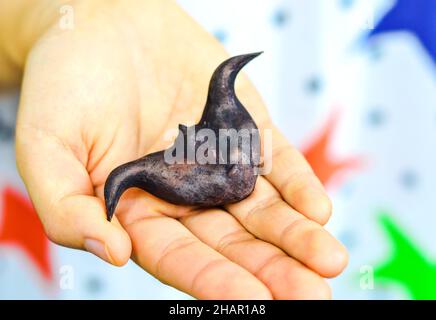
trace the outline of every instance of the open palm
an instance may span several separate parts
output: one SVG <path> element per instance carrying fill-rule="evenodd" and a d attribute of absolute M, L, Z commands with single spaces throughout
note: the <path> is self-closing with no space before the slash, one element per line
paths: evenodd
<path fill-rule="evenodd" d="M 174 4 L 163 2 L 158 23 L 151 19 L 135 19 L 135 12 L 118 10 L 116 17 L 104 12 L 95 13 L 92 20 L 79 12 L 75 30 L 61 30 L 56 26 L 50 29 L 33 48 L 27 62 L 17 124 L 17 161 L 20 172 L 49 238 L 55 242 L 69 247 L 85 249 L 116 265 L 123 265 L 130 257 L 144 269 L 162 281 L 198 298 L 327 298 L 331 293 L 323 278 L 335 276 L 341 272 L 347 261 L 345 250 L 322 226 L 329 218 L 331 205 L 321 185 L 300 153 L 290 146 L 270 121 L 264 105 L 253 87 L 242 74 L 238 78 L 236 92 L 260 128 L 273 130 L 273 169 L 271 173 L 258 179 L 255 191 L 245 200 L 222 208 L 200 209 L 172 205 L 140 190 L 130 190 L 124 194 L 112 222 L 106 221 L 102 194 L 105 180 L 112 169 L 123 163 L 169 146 L 164 134 L 178 125 L 197 122 L 204 107 L 209 79 L 215 67 L 227 57 L 221 46 Z"/>

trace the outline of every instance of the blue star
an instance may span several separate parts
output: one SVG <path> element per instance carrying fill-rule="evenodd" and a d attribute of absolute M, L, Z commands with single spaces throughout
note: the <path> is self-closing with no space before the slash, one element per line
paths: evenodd
<path fill-rule="evenodd" d="M 371 37 L 388 32 L 401 31 L 409 31 L 416 35 L 435 63 L 436 63 L 436 0 L 397 0 L 395 5 L 393 7 L 375 27 L 368 36 Z"/>

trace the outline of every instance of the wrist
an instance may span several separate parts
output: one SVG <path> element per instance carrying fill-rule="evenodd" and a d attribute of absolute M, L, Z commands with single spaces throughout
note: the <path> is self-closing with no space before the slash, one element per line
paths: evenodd
<path fill-rule="evenodd" d="M 59 16 L 59 11 L 60 7 L 69 1 L 65 0 L 16 0 L 12 1 L 8 0 L 0 0 L 0 87 L 14 86 L 19 84 L 27 56 L 30 50 L 34 44 L 54 22 Z"/>
<path fill-rule="evenodd" d="M 150 30 L 150 21 L 159 22 L 162 16 L 173 10 L 177 3 L 172 0 L 134 0 L 130 1 L 122 0 L 115 1 L 99 0 L 13 0 L 0 0 L 0 88 L 19 84 L 28 55 L 37 42 L 46 34 L 52 32 L 56 33 L 65 31 L 62 24 L 68 19 L 67 15 L 72 13 L 73 24 L 80 26 L 86 25 L 86 21 L 100 21 L 103 15 L 107 24 L 116 21 L 118 15 L 128 16 L 133 24 L 148 24 L 144 29 L 152 35 L 154 31 Z M 107 21 L 108 16 L 111 20 Z"/>

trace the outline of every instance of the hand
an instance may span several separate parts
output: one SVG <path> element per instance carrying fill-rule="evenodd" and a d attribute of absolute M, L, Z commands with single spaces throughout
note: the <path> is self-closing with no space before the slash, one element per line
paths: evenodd
<path fill-rule="evenodd" d="M 130 190 L 123 195 L 112 223 L 106 221 L 103 200 L 103 189 L 106 177 L 118 165 L 166 147 L 170 143 L 162 138 L 165 132 L 181 123 L 198 121 L 205 103 L 209 79 L 215 67 L 228 57 L 222 47 L 207 33 L 194 22 L 173 1 L 160 1 L 101 3 L 77 2 L 74 30 L 60 30 L 55 23 L 33 46 L 26 63 L 17 124 L 17 164 L 20 172 L 49 238 L 56 243 L 69 247 L 88 250 L 114 265 L 123 265 L 131 257 L 140 266 L 163 282 L 199 298 L 234 298 L 239 299 L 262 298 L 329 298 L 331 291 L 323 278 L 337 276 L 346 265 L 347 255 L 341 244 L 322 228 L 330 216 L 331 204 L 321 185 L 300 153 L 292 147 L 273 125 L 259 96 L 248 80 L 242 75 L 238 77 L 236 92 L 260 128 L 273 130 L 273 171 L 265 177 L 259 177 L 254 193 L 243 201 L 225 207 L 199 210 L 170 204 L 139 190 Z"/>

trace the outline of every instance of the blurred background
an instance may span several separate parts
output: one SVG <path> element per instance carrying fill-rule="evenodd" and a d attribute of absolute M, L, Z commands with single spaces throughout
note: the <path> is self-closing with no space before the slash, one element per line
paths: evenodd
<path fill-rule="evenodd" d="M 180 4 L 201 24 L 221 41 L 231 55 L 263 50 L 264 54 L 245 69 L 265 100 L 275 121 L 293 144 L 302 150 L 333 199 L 334 215 L 327 227 L 350 251 L 350 263 L 344 274 L 330 281 L 335 299 L 436 299 L 436 171 L 434 167 L 436 163 L 436 0 L 218 0 L 179 0 Z M 121 268 L 112 267 L 87 253 L 60 247 L 48 242 L 28 199 L 16 170 L 14 154 L 14 125 L 18 94 L 1 94 L 0 99 L 0 298 L 53 299 L 95 299 L 114 298 L 173 299 L 190 297 L 157 281 L 131 262 Z"/>

